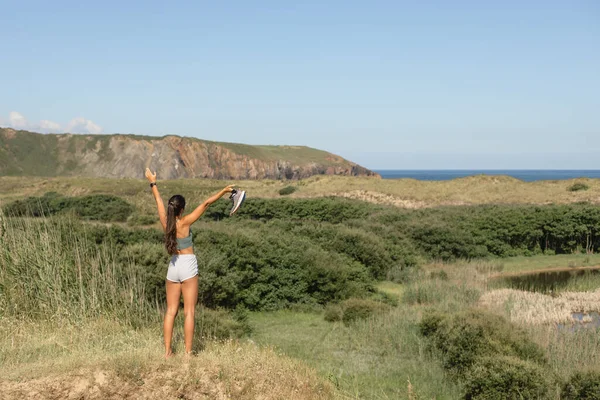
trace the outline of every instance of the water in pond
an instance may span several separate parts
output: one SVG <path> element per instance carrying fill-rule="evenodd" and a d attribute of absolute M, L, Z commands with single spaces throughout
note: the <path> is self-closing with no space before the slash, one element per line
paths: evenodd
<path fill-rule="evenodd" d="M 583 270 L 570 270 L 548 271 L 532 274 L 526 274 L 502 277 L 498 282 L 500 286 L 509 287 L 515 289 L 536 292 L 553 295 L 565 291 L 592 291 L 600 288 L 600 269 L 589 269 Z M 581 329 L 600 329 L 600 313 L 595 312 L 575 312 L 571 314 L 575 323 L 559 324 L 558 328 L 562 330 L 575 331 Z"/>
<path fill-rule="evenodd" d="M 569 271 L 562 270 L 558 271 L 546 271 L 534 274 L 528 274 L 509 276 L 501 278 L 502 286 L 507 286 L 511 288 L 548 294 L 559 291 L 565 288 L 575 280 L 585 281 L 589 278 L 596 280 L 600 277 L 600 270 L 573 270 Z"/>
<path fill-rule="evenodd" d="M 594 312 L 586 313 L 577 312 L 572 314 L 572 316 L 576 323 L 564 324 L 558 324 L 558 329 L 565 329 L 575 331 L 581 329 L 593 328 L 600 329 L 600 315 L 598 312 Z"/>

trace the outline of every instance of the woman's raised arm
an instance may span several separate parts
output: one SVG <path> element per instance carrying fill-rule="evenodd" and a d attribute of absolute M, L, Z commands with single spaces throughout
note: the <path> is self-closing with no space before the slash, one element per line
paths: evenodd
<path fill-rule="evenodd" d="M 146 168 L 145 176 L 150 183 L 153 195 L 156 202 L 159 218 L 164 231 L 166 229 L 167 217 L 163 201 L 159 193 L 156 183 L 156 172 L 152 173 L 149 168 Z"/>
<path fill-rule="evenodd" d="M 190 225 L 197 221 L 200 217 L 206 210 L 209 206 L 218 200 L 224 195 L 232 192 L 234 185 L 229 185 L 206 200 L 201 204 L 193 211 L 187 215 L 182 218 L 181 222 L 187 225 Z"/>

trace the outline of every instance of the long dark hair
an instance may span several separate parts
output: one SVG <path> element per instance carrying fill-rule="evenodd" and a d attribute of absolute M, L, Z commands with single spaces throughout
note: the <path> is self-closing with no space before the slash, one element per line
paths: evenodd
<path fill-rule="evenodd" d="M 168 202 L 167 213 L 167 222 L 165 236 L 165 242 L 166 248 L 169 254 L 172 255 L 176 254 L 178 249 L 177 246 L 176 233 L 177 229 L 176 224 L 176 217 L 180 216 L 181 212 L 185 207 L 185 198 L 180 195 L 175 195 L 170 198 Z"/>

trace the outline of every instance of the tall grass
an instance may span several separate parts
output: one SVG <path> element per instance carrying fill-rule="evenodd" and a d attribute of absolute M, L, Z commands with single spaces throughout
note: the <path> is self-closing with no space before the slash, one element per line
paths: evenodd
<path fill-rule="evenodd" d="M 115 399 L 137 397 L 157 399 L 173 396 L 180 398 L 195 398 L 199 397 L 249 399 L 329 399 L 336 395 L 332 385 L 316 375 L 314 371 L 301 363 L 282 356 L 271 349 L 236 340 L 214 341 L 243 335 L 250 331 L 242 313 L 235 319 L 228 313 L 198 308 L 196 319 L 195 349 L 200 351 L 196 357 L 182 361 L 183 345 L 182 312 L 176 322 L 173 345 L 176 356 L 166 362 L 163 357 L 160 304 L 152 304 L 145 292 L 141 267 L 131 262 L 123 262 L 110 244 L 96 245 L 85 237 L 85 229 L 67 217 L 40 219 L 13 218 L 0 215 L 0 391 L 2 399 L 41 398 L 83 398 L 91 393 L 99 398 Z"/>
<path fill-rule="evenodd" d="M 108 244 L 96 245 L 90 243 L 80 229 L 75 229 L 75 221 L 67 217 L 36 219 L 3 217 L 4 234 L 0 239 L 0 311 L 1 315 L 32 319 L 63 319 L 73 322 L 101 316 L 114 318 L 129 322 L 134 325 L 156 319 L 157 313 L 156 305 L 150 304 L 146 299 L 141 272 L 134 264 L 117 262 L 115 251 Z"/>

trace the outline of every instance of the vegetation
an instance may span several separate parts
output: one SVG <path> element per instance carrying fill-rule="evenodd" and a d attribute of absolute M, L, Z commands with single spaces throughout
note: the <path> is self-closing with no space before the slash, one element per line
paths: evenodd
<path fill-rule="evenodd" d="M 292 197 L 265 199 L 250 197 L 238 214 L 227 218 L 228 201 L 217 202 L 192 229 L 200 270 L 200 304 L 196 312 L 198 333 L 193 347 L 200 353 L 188 363 L 192 372 L 169 382 L 165 377 L 180 366 L 180 360 L 160 362 L 160 326 L 164 297 L 164 274 L 168 260 L 161 231 L 154 225 L 146 227 L 153 215 L 138 201 L 136 185 L 130 185 L 128 194 L 117 197 L 102 194 L 107 189 L 72 197 L 50 194 L 33 197 L 34 191 L 5 203 L 0 214 L 0 338 L 0 364 L 7 375 L 0 382 L 0 390 L 12 397 L 28 397 L 26 385 L 39 385 L 31 379 L 58 373 L 54 387 L 77 398 L 75 381 L 87 389 L 95 385 L 109 397 L 108 387 L 118 387 L 118 396 L 173 385 L 178 394 L 197 391 L 216 396 L 249 398 L 265 392 L 275 398 L 402 398 L 406 399 L 581 398 L 594 398 L 600 361 L 600 334 L 590 327 L 560 329 L 540 307 L 563 310 L 559 325 L 569 324 L 571 310 L 592 311 L 600 294 L 597 274 L 576 275 L 551 296 L 492 284 L 501 275 L 527 270 L 597 264 L 599 213 L 587 204 L 535 206 L 529 205 L 461 206 L 413 210 L 330 197 L 309 199 Z M 174 341 L 176 353 L 183 351 L 181 321 L 177 320 Z M 99 369 L 111 385 L 99 385 L 94 374 Z M 169 192 L 186 187 L 182 182 L 168 182 Z M 128 209 L 113 223 L 97 223 L 121 212 Z"/>
<path fill-rule="evenodd" d="M 133 210 L 133 207 L 121 198 L 110 195 L 93 195 L 71 198 L 62 196 L 55 192 L 49 192 L 41 197 L 29 197 L 23 200 L 17 200 L 11 203 L 4 208 L 4 213 L 8 215 L 17 216 L 43 217 L 60 213 L 71 212 L 83 219 L 107 222 L 125 222 Z"/>
<path fill-rule="evenodd" d="M 279 193 L 282 197 L 283 196 L 289 195 L 297 191 L 297 187 L 293 186 L 287 186 L 279 190 Z"/>
<path fill-rule="evenodd" d="M 332 196 L 343 197 L 384 205 L 390 205 L 403 209 L 417 209 L 444 206 L 469 206 L 487 204 L 515 205 L 520 204 L 534 205 L 587 203 L 600 204 L 600 184 L 598 179 L 584 179 L 557 181 L 523 182 L 513 178 L 500 176 L 489 177 L 484 175 L 445 181 L 421 181 L 409 179 L 393 180 L 382 180 L 369 178 L 336 176 L 314 176 L 294 183 L 304 198 L 311 198 Z M 53 178 L 2 176 L 0 180 L 0 201 L 8 201 L 29 196 L 40 196 L 49 191 L 55 191 L 67 196 L 102 193 L 120 196 L 144 213 L 151 214 L 152 208 L 147 182 L 137 179 L 125 179 L 62 177 Z M 212 179 L 190 179 L 168 180 L 157 170 L 162 194 L 166 196 L 178 193 L 183 195 L 190 201 L 200 201 L 221 188 L 224 181 Z M 247 180 L 231 182 L 248 191 L 249 198 L 279 198 L 279 190 L 291 184 L 287 181 L 267 180 Z M 571 192 L 567 188 L 577 182 L 586 183 L 590 190 Z M 42 177 L 46 174 L 35 174 Z"/>
<path fill-rule="evenodd" d="M 596 371 L 588 371 L 584 372 L 576 372 L 564 386 L 562 392 L 562 399 L 569 400 L 596 400 L 600 399 L 600 372 Z"/>
<path fill-rule="evenodd" d="M 364 299 L 350 298 L 338 304 L 331 304 L 326 308 L 324 317 L 326 321 L 332 322 L 341 321 L 348 325 L 355 321 L 362 319 L 365 319 L 371 316 L 389 311 L 389 306 L 386 305 L 380 302 L 369 299 Z"/>
<path fill-rule="evenodd" d="M 546 370 L 538 364 L 515 357 L 496 355 L 496 356 L 483 359 L 468 371 L 466 382 L 466 392 L 464 398 L 469 400 L 535 399 L 543 399 L 547 398 L 553 383 Z"/>
<path fill-rule="evenodd" d="M 526 333 L 500 316 L 479 311 L 468 311 L 455 314 L 427 314 L 419 325 L 421 334 L 430 339 L 433 347 L 442 354 L 444 367 L 459 376 L 463 376 L 476 364 L 482 360 L 499 356 L 509 356 L 531 361 L 542 365 L 546 363 L 544 354 L 540 348 L 528 338 Z"/>
<path fill-rule="evenodd" d="M 587 184 L 581 183 L 577 182 L 579 183 L 574 183 L 573 185 L 569 186 L 568 190 L 571 192 L 584 191 L 589 189 L 589 187 Z"/>

